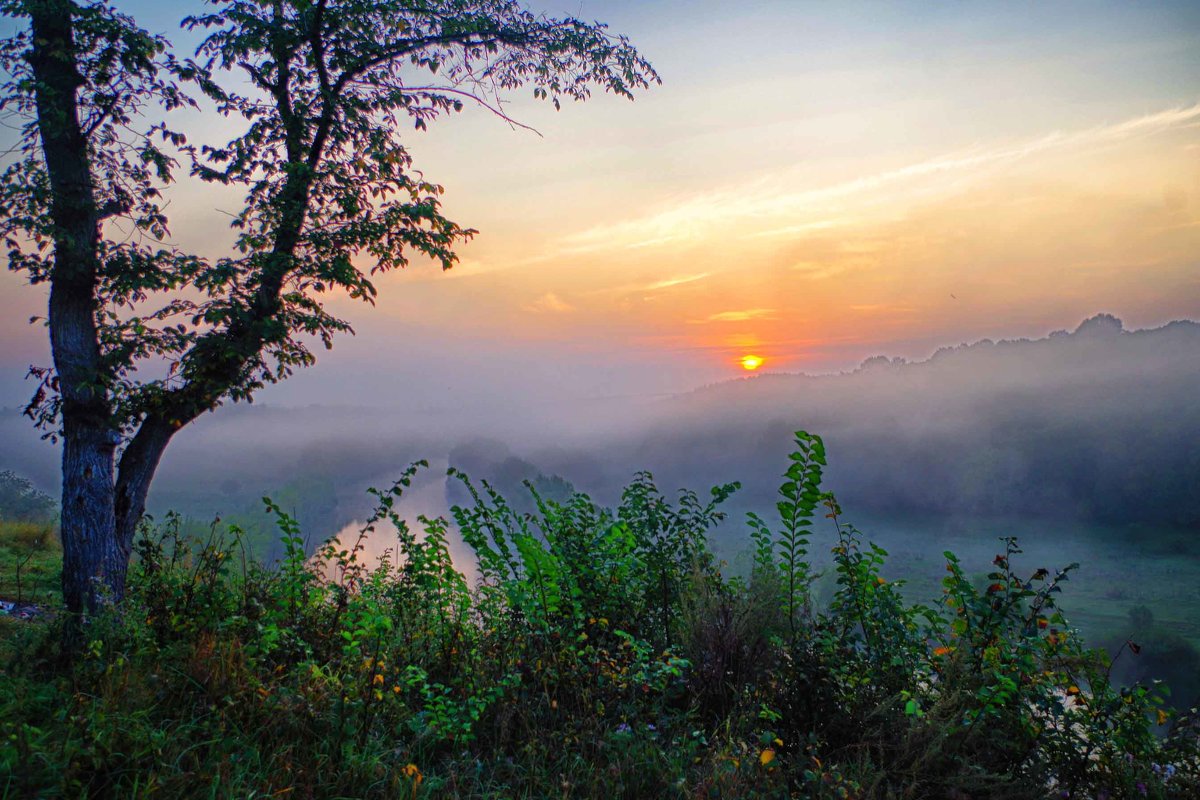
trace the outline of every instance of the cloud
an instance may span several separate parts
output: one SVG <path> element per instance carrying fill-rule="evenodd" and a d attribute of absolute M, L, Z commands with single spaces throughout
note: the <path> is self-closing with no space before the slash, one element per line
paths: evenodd
<path fill-rule="evenodd" d="M 596 226 L 560 239 L 555 247 L 560 254 L 595 252 L 699 242 L 712 236 L 715 229 L 733 227 L 739 238 L 783 236 L 858 222 L 852 214 L 831 215 L 838 203 L 857 200 L 861 209 L 878 202 L 880 188 L 912 185 L 916 189 L 928 189 L 930 180 L 945 177 L 957 179 L 974 171 L 1018 161 L 1049 152 L 1073 152 L 1196 125 L 1200 120 L 1200 104 L 1172 108 L 1118 122 L 1065 132 L 1057 131 L 1023 141 L 967 148 L 900 167 L 820 187 L 797 190 L 781 184 L 780 179 L 764 179 L 683 199 L 641 218 Z"/>
<path fill-rule="evenodd" d="M 909 313 L 916 310 L 911 306 L 886 304 L 882 303 L 876 303 L 874 304 L 862 304 L 850 305 L 849 309 L 856 312 L 865 313 L 875 313 L 885 311 L 889 311 L 895 313 Z"/>
<path fill-rule="evenodd" d="M 818 280 L 837 276 L 851 270 L 851 265 L 844 263 L 839 263 L 797 262 L 789 268 L 809 279 Z"/>
<path fill-rule="evenodd" d="M 553 292 L 547 292 L 523 308 L 536 313 L 550 313 L 563 314 L 575 311 L 575 307 L 561 298 Z"/>
<path fill-rule="evenodd" d="M 654 291 L 694 282 L 707 278 L 711 273 L 702 273 L 672 277 L 654 282 L 644 286 L 636 287 L 641 291 Z"/>
<path fill-rule="evenodd" d="M 727 311 L 714 314 L 701 321 L 716 322 L 735 322 L 769 318 L 776 313 L 774 309 L 756 308 L 752 309 Z"/>

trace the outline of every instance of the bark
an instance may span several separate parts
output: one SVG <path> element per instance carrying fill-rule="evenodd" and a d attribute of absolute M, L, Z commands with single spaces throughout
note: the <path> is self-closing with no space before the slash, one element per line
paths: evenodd
<path fill-rule="evenodd" d="M 146 419 L 121 456 L 115 495 L 115 533 L 117 545 L 127 562 L 129 557 L 134 536 L 145 511 L 146 496 L 162 455 L 178 427 L 153 417 Z"/>
<path fill-rule="evenodd" d="M 64 554 L 63 589 L 67 608 L 73 612 L 96 609 L 105 599 L 119 600 L 123 593 L 126 562 L 117 546 L 114 504 L 114 454 L 118 438 L 107 393 L 108 378 L 101 355 L 96 326 L 96 292 L 99 269 L 100 218 L 93 185 L 86 138 L 80 126 L 76 93 L 81 81 L 75 62 L 77 53 L 73 27 L 73 4 L 68 0 L 32 0 L 27 4 L 33 37 L 29 58 L 35 81 L 35 98 L 43 151 L 52 191 L 50 211 L 54 226 L 54 264 L 50 280 L 49 323 L 51 345 L 61 393 L 64 446 L 61 533 Z"/>

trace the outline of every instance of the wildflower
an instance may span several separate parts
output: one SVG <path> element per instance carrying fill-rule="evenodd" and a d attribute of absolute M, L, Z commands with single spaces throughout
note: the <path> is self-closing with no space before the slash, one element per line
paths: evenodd
<path fill-rule="evenodd" d="M 377 686 L 381 686 L 385 683 L 385 679 L 384 675 L 376 673 L 373 679 L 373 685 Z"/>
<path fill-rule="evenodd" d="M 615 733 L 622 734 L 631 732 L 631 726 L 625 722 L 621 722 L 615 729 Z"/>
<path fill-rule="evenodd" d="M 760 763 L 762 766 L 766 766 L 772 763 L 776 757 L 775 750 L 768 748 L 762 751 L 759 758 Z"/>
<path fill-rule="evenodd" d="M 942 646 L 933 650 L 933 655 L 936 657 L 940 657 L 945 656 L 952 652 L 954 648 L 947 646 Z"/>
<path fill-rule="evenodd" d="M 1137 790 L 1142 796 L 1146 796 L 1148 793 L 1145 783 L 1139 781 L 1136 785 Z"/>
<path fill-rule="evenodd" d="M 1168 714 L 1161 709 L 1156 710 L 1157 718 L 1157 725 L 1165 725 L 1168 720 Z"/>

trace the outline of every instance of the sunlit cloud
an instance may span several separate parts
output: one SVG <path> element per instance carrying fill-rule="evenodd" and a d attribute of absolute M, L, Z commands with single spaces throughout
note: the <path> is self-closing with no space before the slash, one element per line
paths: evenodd
<path fill-rule="evenodd" d="M 678 276 L 660 280 L 637 288 L 641 291 L 655 291 L 686 284 L 702 280 L 708 277 L 711 273 L 705 273 Z"/>
<path fill-rule="evenodd" d="M 737 310 L 726 311 L 713 314 L 700 321 L 709 322 L 737 322 L 769 318 L 773 317 L 776 313 L 775 309 L 761 308 L 753 308 L 755 309 Z"/>
<path fill-rule="evenodd" d="M 742 238 L 801 234 L 860 221 L 844 211 L 835 218 L 828 217 L 832 205 L 858 199 L 859 212 L 879 202 L 880 190 L 888 188 L 887 202 L 893 205 L 902 186 L 910 183 L 915 190 L 937 190 L 935 179 L 943 176 L 956 180 L 991 167 L 1012 163 L 1052 152 L 1076 152 L 1183 128 L 1200 121 L 1200 103 L 1130 118 L 1120 122 L 1070 131 L 1056 131 L 1020 142 L 967 148 L 900 167 L 824 186 L 796 191 L 780 184 L 782 179 L 761 180 L 692 197 L 642 218 L 595 226 L 558 240 L 556 248 L 559 253 L 584 253 L 700 242 L 711 237 L 714 230 L 735 227 Z"/>
<path fill-rule="evenodd" d="M 575 307 L 571 304 L 565 301 L 553 292 L 547 292 L 531 303 L 525 306 L 525 309 L 537 313 L 546 313 L 563 314 L 575 311 Z"/>
<path fill-rule="evenodd" d="M 814 262 L 798 262 L 790 266 L 791 270 L 813 280 L 819 280 L 838 276 L 848 271 L 852 266 L 844 263 L 837 264 Z"/>

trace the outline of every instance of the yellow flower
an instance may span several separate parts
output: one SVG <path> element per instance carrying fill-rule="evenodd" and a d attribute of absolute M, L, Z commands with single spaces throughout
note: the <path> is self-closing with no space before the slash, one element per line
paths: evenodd
<path fill-rule="evenodd" d="M 766 766 L 772 763 L 776 757 L 775 750 L 768 748 L 762 751 L 759 758 L 760 763 L 762 766 Z"/>
<path fill-rule="evenodd" d="M 378 686 L 383 685 L 385 681 L 384 675 L 377 673 L 373 679 L 373 685 Z"/>
<path fill-rule="evenodd" d="M 411 763 L 402 768 L 401 773 L 412 782 L 412 795 L 415 799 L 417 793 L 417 789 L 423 780 L 423 777 L 418 767 Z"/>

